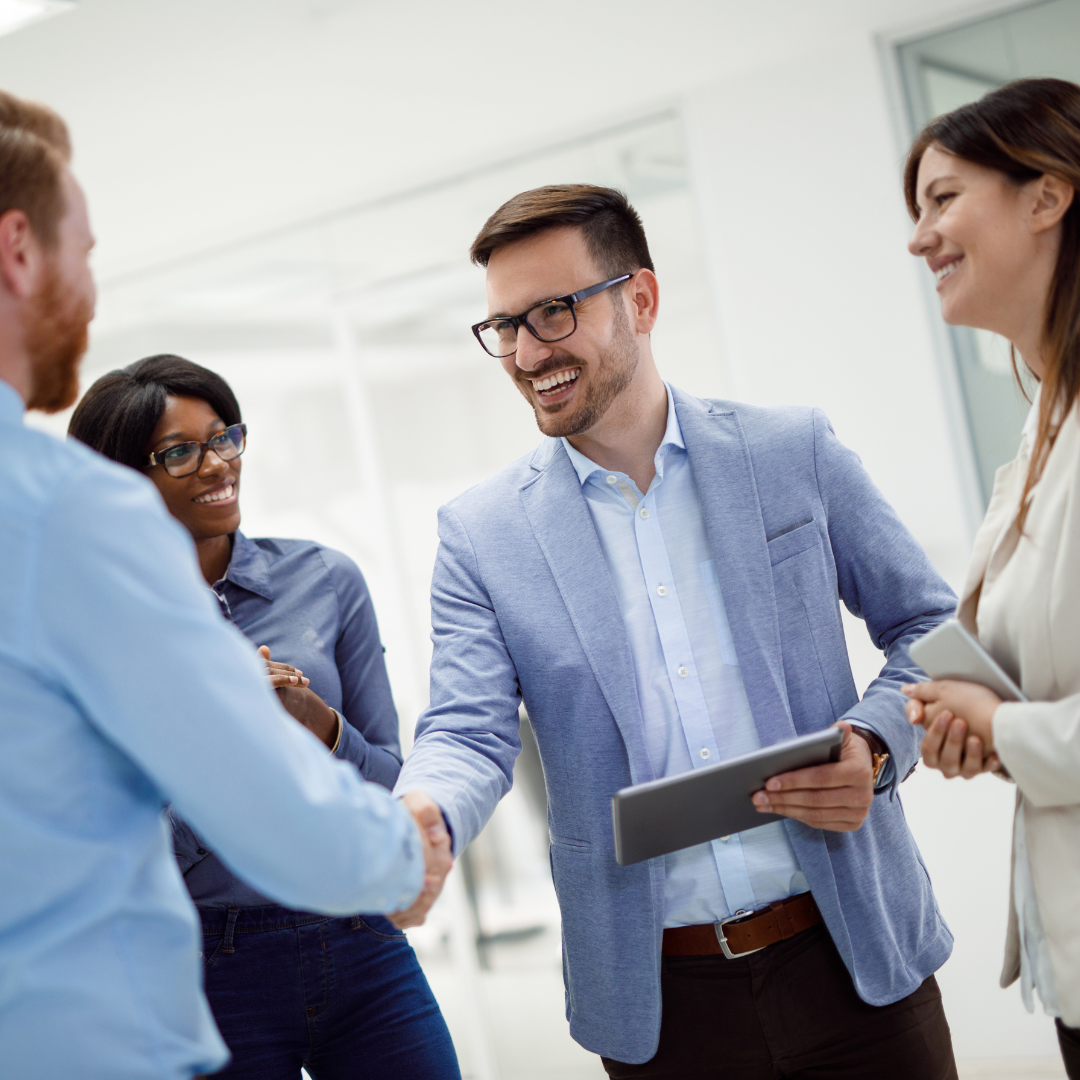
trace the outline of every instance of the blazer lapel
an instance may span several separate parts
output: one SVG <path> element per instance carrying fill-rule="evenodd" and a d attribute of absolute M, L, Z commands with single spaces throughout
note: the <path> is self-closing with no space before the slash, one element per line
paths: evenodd
<path fill-rule="evenodd" d="M 618 726 L 627 749 L 633 782 L 653 779 L 644 740 L 643 723 L 630 650 L 622 616 L 579 479 L 561 443 L 551 439 L 539 449 L 532 463 L 538 474 L 521 488 L 521 499 L 536 538 L 548 564 L 590 666 Z"/>
<path fill-rule="evenodd" d="M 786 689 L 771 564 L 751 460 L 739 420 L 733 412 L 714 411 L 700 400 L 674 390 L 676 410 L 702 506 L 707 532 L 715 559 L 718 579 L 751 709 L 763 746 L 796 736 Z"/>

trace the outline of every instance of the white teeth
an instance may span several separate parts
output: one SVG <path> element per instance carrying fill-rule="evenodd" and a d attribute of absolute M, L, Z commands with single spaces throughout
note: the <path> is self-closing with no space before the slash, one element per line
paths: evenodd
<path fill-rule="evenodd" d="M 545 391 L 556 385 L 573 381 L 580 375 L 580 368 L 559 371 L 554 374 L 538 380 L 533 380 L 533 386 L 536 391 L 540 392 Z"/>
<path fill-rule="evenodd" d="M 194 501 L 201 504 L 225 500 L 233 496 L 234 485 L 230 483 L 227 487 L 208 495 L 197 498 Z"/>
<path fill-rule="evenodd" d="M 956 269 L 960 260 L 957 259 L 940 268 L 940 269 L 935 272 L 935 278 L 938 283 L 942 280 Z"/>

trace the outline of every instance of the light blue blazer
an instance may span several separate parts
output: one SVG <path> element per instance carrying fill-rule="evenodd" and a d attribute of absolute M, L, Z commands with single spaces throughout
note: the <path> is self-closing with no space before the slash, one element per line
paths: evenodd
<path fill-rule="evenodd" d="M 631 1064 L 650 1060 L 659 1042 L 664 870 L 662 858 L 620 868 L 614 857 L 610 798 L 621 786 L 654 779 L 645 747 L 644 726 L 622 617 L 577 475 L 560 441 L 548 438 L 536 451 L 455 499 L 439 511 L 440 546 L 433 575 L 431 699 L 396 790 L 425 789 L 443 806 L 458 852 L 477 835 L 510 785 L 519 743 L 518 704 L 523 699 L 536 733 L 547 785 L 552 873 L 561 908 L 567 1013 L 573 1037 L 589 1050 Z M 880 735 L 892 753 L 898 779 L 906 778 L 919 758 L 919 736 L 905 719 L 900 684 L 923 676 L 907 654 L 912 641 L 951 615 L 957 599 L 820 411 L 701 400 L 675 390 L 675 404 L 701 500 L 738 659 L 762 746 L 823 728 L 843 717 L 859 718 Z M 878 794 L 865 824 L 855 833 L 822 832 L 789 820 L 784 825 L 833 939 L 864 1001 L 881 1006 L 910 994 L 949 957 L 952 942 L 894 789 Z M 886 655 L 885 667 L 860 702 L 849 666 L 839 603 L 842 598 Z"/>

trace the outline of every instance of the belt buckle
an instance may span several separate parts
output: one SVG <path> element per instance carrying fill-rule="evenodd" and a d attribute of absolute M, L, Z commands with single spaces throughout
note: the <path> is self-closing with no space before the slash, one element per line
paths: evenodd
<path fill-rule="evenodd" d="M 715 933 L 722 952 L 726 959 L 732 960 L 750 955 L 768 946 L 764 946 L 737 954 L 731 952 L 722 928 L 729 923 L 743 921 L 756 913 L 745 909 L 739 909 L 733 914 L 720 920 L 714 924 Z"/>

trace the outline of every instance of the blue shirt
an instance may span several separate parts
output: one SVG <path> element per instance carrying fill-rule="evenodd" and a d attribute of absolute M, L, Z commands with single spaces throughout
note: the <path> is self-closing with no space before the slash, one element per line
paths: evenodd
<path fill-rule="evenodd" d="M 629 638 L 649 757 L 656 777 L 680 773 L 758 749 L 760 744 L 739 668 L 699 498 L 669 388 L 667 428 L 654 460 L 656 474 L 644 495 L 627 474 L 602 469 L 563 440 L 579 478 L 611 577 Z M 716 922 L 740 909 L 752 910 L 809 889 L 782 822 L 772 823 L 665 856 L 665 927 Z"/>
<path fill-rule="evenodd" d="M 391 790 L 401 768 L 398 719 L 391 694 L 375 612 L 364 578 L 355 563 L 342 553 L 307 540 L 250 539 L 238 530 L 234 535 L 232 555 L 225 577 L 213 586 L 224 614 L 257 646 L 268 645 L 272 658 L 298 667 L 310 681 L 310 688 L 342 716 L 343 724 L 335 755 L 353 764 L 364 778 Z M 194 831 L 171 813 L 175 851 L 190 894 L 197 905 L 239 907 L 271 902 L 229 871 Z"/>
<path fill-rule="evenodd" d="M 217 1070 L 228 1058 L 201 991 L 198 920 L 175 863 L 161 809 L 169 801 L 260 891 L 291 907 L 339 913 L 392 910 L 411 903 L 423 880 L 420 837 L 407 812 L 378 785 L 362 783 L 353 765 L 334 761 L 323 746 L 279 707 L 253 646 L 221 618 L 213 598 L 200 580 L 190 537 L 168 514 L 150 481 L 87 450 L 24 427 L 22 400 L 0 381 L 0 844 L 0 1069 L 5 1075 L 116 1080 L 174 1080 Z"/>

